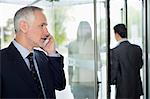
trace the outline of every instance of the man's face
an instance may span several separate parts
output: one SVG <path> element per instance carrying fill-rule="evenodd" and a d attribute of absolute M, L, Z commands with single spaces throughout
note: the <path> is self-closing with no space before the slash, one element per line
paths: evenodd
<path fill-rule="evenodd" d="M 35 14 L 35 18 L 33 22 L 31 22 L 30 26 L 29 24 L 29 29 L 27 33 L 27 38 L 29 42 L 31 45 L 31 46 L 36 47 L 42 47 L 45 40 L 50 34 L 49 33 L 46 26 L 47 26 L 47 21 L 45 15 L 44 16 L 43 12 L 39 11 L 35 11 L 34 14 Z"/>

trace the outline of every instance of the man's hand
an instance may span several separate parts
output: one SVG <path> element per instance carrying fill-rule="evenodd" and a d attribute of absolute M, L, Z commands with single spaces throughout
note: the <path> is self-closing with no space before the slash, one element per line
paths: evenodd
<path fill-rule="evenodd" d="M 47 52 L 47 54 L 51 54 L 56 53 L 55 50 L 55 43 L 54 39 L 52 35 L 48 35 L 50 36 L 48 37 L 47 38 L 48 41 L 45 40 L 46 44 L 45 43 L 44 47 L 42 47 L 43 50 Z"/>

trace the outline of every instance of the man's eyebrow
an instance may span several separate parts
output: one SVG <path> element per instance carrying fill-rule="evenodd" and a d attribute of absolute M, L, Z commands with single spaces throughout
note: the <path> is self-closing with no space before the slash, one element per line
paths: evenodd
<path fill-rule="evenodd" d="M 47 25 L 45 26 L 49 25 L 46 23 L 42 23 L 42 25 Z"/>

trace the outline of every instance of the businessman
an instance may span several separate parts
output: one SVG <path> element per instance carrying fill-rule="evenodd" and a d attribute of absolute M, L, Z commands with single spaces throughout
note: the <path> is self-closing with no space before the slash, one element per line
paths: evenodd
<path fill-rule="evenodd" d="M 63 67 L 64 67 L 63 60 L 63 56 L 56 51 L 55 48 L 54 38 L 52 36 L 48 31 L 46 25 L 47 27 L 47 21 L 42 9 L 38 7 L 32 6 L 27 6 L 22 8 L 17 11 L 14 17 L 14 28 L 16 33 L 16 37 L 15 38 L 7 48 L 0 50 L 1 59 L 0 70 L 0 85 L 1 83 L 0 90 L 0 98 L 30 98 L 51 99 L 56 99 L 55 92 L 55 90 L 61 90 L 65 89 L 66 83 L 66 81 L 64 72 Z M 35 46 L 36 48 L 38 47 L 42 49 L 43 50 L 35 50 Z"/>
<path fill-rule="evenodd" d="M 111 78 L 111 82 L 112 86 L 114 83 L 116 86 L 116 99 L 140 99 L 140 96 L 143 95 L 142 83 L 140 75 L 140 69 L 141 69 L 143 64 L 142 55 L 142 51 L 140 47 L 138 45 L 132 44 L 127 40 L 127 29 L 125 25 L 123 24 L 116 24 L 118 25 L 114 26 L 115 39 L 119 42 L 119 45 L 113 49 L 111 51 L 111 68 L 110 72 L 111 70 L 110 76 Z"/>

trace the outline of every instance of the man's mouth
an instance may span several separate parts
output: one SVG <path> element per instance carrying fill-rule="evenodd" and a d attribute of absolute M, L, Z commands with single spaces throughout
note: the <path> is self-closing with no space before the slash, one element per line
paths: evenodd
<path fill-rule="evenodd" d="M 47 37 L 43 37 L 42 40 L 46 41 L 45 40 L 50 36 L 45 36 Z"/>
<path fill-rule="evenodd" d="M 45 40 L 48 38 L 46 37 L 44 38 L 42 39 Z"/>
<path fill-rule="evenodd" d="M 40 39 L 44 40 L 42 41 L 44 41 L 49 37 L 44 37 Z"/>

